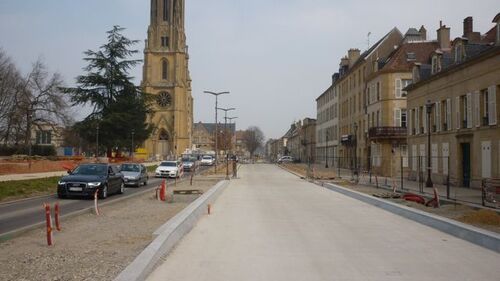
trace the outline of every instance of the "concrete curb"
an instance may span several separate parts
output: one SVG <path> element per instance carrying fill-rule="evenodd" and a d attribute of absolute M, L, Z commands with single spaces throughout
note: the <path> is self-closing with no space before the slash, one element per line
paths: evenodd
<path fill-rule="evenodd" d="M 345 188 L 335 184 L 325 183 L 323 187 L 374 206 L 378 207 L 390 212 L 433 228 L 456 237 L 496 252 L 500 254 L 500 235 L 493 232 L 488 231 L 456 221 L 404 206 L 383 200 Z"/>
<path fill-rule="evenodd" d="M 213 203 L 229 184 L 229 181 L 224 180 L 219 182 L 213 187 L 160 227 L 152 234 L 156 237 L 114 280 L 117 281 L 130 281 L 145 280 L 152 271 L 157 262 L 175 246 L 195 225 L 201 216 L 207 212 L 207 208 L 206 204 Z"/>

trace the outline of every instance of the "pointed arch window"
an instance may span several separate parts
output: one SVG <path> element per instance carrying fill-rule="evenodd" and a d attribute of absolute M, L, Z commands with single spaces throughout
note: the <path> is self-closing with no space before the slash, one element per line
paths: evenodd
<path fill-rule="evenodd" d="M 163 80 L 167 80 L 168 78 L 168 62 L 165 58 L 163 61 L 162 59 L 162 78 Z"/>
<path fill-rule="evenodd" d="M 170 1 L 168 0 L 163 0 L 163 21 L 169 21 L 169 7 Z"/>

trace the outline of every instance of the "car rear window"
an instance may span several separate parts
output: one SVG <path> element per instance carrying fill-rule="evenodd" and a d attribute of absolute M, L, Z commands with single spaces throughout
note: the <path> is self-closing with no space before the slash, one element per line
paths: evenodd
<path fill-rule="evenodd" d="M 176 162 L 163 162 L 159 165 L 162 166 L 173 167 L 177 166 Z"/>

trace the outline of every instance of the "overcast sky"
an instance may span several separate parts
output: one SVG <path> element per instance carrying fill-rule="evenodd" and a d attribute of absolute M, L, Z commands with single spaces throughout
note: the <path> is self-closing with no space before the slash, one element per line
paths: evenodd
<path fill-rule="evenodd" d="M 259 126 L 267 137 L 279 137 L 284 134 L 292 122 L 307 117 L 316 117 L 315 100 L 330 84 L 332 74 L 337 71 L 340 58 L 351 48 L 367 49 L 367 33 L 371 32 L 370 42 L 375 42 L 392 28 L 397 27 L 404 33 L 410 27 L 426 26 L 429 39 L 435 39 L 439 21 L 451 27 L 452 38 L 462 35 L 463 19 L 468 16 L 474 16 L 474 30 L 484 33 L 493 26 L 491 22 L 496 13 L 500 12 L 498 0 L 464 1 L 460 0 L 380 1 L 295 0 L 186 0 L 186 32 L 190 53 L 190 68 L 193 81 L 193 95 L 195 99 L 195 121 L 214 122 L 214 97 L 203 94 L 203 90 L 220 91 L 231 91 L 231 95 L 220 97 L 220 107 L 237 107 L 232 116 L 238 116 L 237 127 L 243 129 L 253 125 Z M 82 73 L 81 69 L 84 65 L 82 52 L 88 49 L 96 49 L 105 42 L 105 32 L 115 24 L 127 28 L 125 33 L 129 38 L 141 40 L 137 47 L 142 52 L 149 19 L 149 0 L 0 0 L 0 46 L 25 73 L 38 57 L 43 57 L 51 71 L 59 71 L 64 77 L 67 85 L 74 85 L 74 78 Z M 138 85 L 142 78 L 142 65 L 131 71 Z M 80 112 L 80 118 L 86 112 Z"/>

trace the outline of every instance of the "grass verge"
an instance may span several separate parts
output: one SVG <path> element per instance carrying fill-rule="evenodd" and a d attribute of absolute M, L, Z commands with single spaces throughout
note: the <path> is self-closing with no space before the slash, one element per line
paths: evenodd
<path fill-rule="evenodd" d="M 152 166 L 148 166 L 146 167 L 148 172 L 153 173 L 151 172 L 155 172 L 157 167 L 158 167 L 158 165 L 154 165 Z"/>
<path fill-rule="evenodd" d="M 0 182 L 0 201 L 4 201 L 35 196 L 36 195 L 40 195 L 54 193 L 56 192 L 57 182 L 62 177 L 49 177 L 47 178 L 34 179 L 26 180 L 12 181 L 8 181 Z"/>

